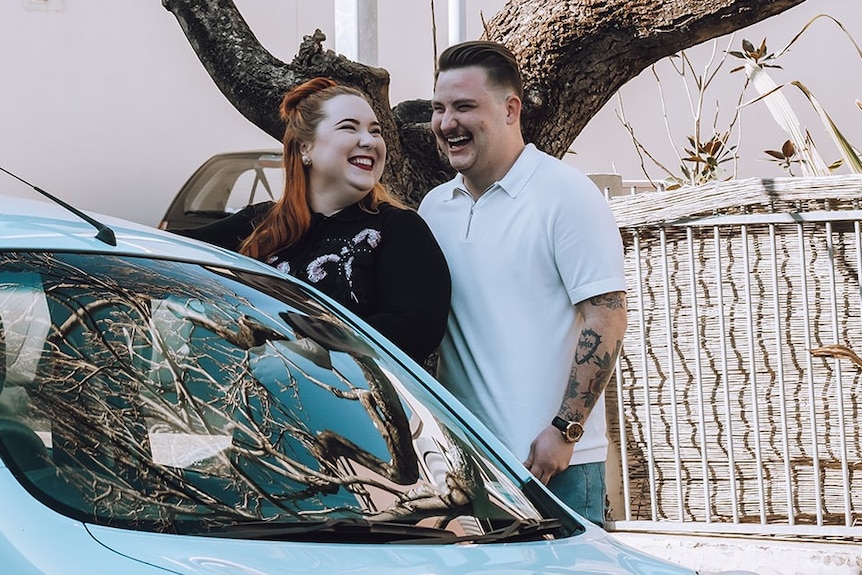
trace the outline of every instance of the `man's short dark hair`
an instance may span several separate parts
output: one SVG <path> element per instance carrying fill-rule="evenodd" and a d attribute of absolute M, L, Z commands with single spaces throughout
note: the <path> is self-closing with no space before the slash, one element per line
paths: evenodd
<path fill-rule="evenodd" d="M 519 98 L 523 100 L 523 84 L 518 63 L 513 53 L 503 45 L 497 42 L 476 40 L 452 45 L 442 52 L 438 60 L 438 65 L 435 75 L 435 83 L 440 72 L 475 66 L 483 68 L 492 84 L 512 89 Z"/>

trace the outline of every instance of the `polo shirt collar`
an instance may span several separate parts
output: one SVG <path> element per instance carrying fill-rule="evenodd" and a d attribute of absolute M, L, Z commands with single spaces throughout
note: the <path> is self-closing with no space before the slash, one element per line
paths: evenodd
<path fill-rule="evenodd" d="M 531 143 L 526 145 L 517 159 L 505 176 L 491 187 L 498 186 L 506 192 L 510 197 L 515 198 L 523 190 L 530 178 L 537 168 L 541 159 L 541 155 L 535 145 Z"/>
<path fill-rule="evenodd" d="M 465 194 L 468 196 L 470 195 L 465 185 L 463 175 L 460 173 L 456 173 L 455 177 L 451 180 L 452 186 L 451 191 L 451 195 L 444 201 L 448 201 L 456 199 L 460 195 Z"/>
<path fill-rule="evenodd" d="M 487 188 L 485 193 L 500 188 L 512 198 L 516 198 L 537 168 L 542 156 L 534 144 L 528 143 L 505 176 Z M 462 174 L 458 173 L 453 180 L 452 194 L 451 199 L 455 198 L 461 193 L 469 195 Z"/>

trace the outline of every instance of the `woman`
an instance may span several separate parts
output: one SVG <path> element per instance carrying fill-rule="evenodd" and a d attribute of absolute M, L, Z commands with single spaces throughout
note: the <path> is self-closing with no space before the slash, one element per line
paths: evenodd
<path fill-rule="evenodd" d="M 443 255 L 426 224 L 415 211 L 404 208 L 379 182 L 386 161 L 386 147 L 378 120 L 363 93 L 325 78 L 315 78 L 286 93 L 279 112 L 286 125 L 283 142 L 285 178 L 284 194 L 277 202 L 253 205 L 225 219 L 195 230 L 182 230 L 182 234 L 222 246 L 266 262 L 313 285 L 357 314 L 420 364 L 440 343 L 446 326 L 451 286 L 448 269 Z"/>

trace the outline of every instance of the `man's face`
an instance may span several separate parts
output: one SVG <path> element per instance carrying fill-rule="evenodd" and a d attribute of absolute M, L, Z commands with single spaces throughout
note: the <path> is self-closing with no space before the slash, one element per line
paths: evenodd
<path fill-rule="evenodd" d="M 438 76 L 432 101 L 433 110 L 432 129 L 441 148 L 447 155 L 451 166 L 463 175 L 472 192 L 479 193 L 504 176 L 509 167 L 509 159 L 501 156 L 507 148 L 505 144 L 507 138 L 511 138 L 513 123 L 518 121 L 514 115 L 521 110 L 510 105 L 510 98 L 518 99 L 506 91 L 488 84 L 486 71 L 482 68 L 473 66 L 440 72 Z"/>

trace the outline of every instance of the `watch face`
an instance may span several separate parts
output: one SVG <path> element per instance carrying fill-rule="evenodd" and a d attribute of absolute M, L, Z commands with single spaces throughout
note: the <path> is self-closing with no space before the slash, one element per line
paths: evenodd
<path fill-rule="evenodd" d="M 570 443 L 575 443 L 582 437 L 584 430 L 582 424 L 578 422 L 571 422 L 557 416 L 552 422 L 553 426 L 560 430 L 565 440 Z"/>
<path fill-rule="evenodd" d="M 579 440 L 583 433 L 583 427 L 577 422 L 570 422 L 565 430 L 565 434 L 568 441 L 573 443 Z"/>

